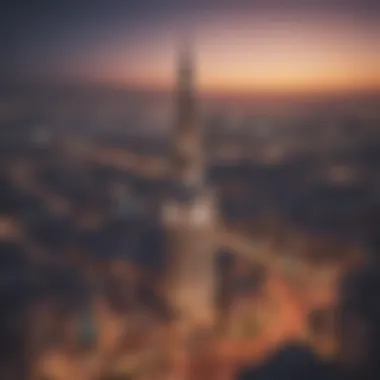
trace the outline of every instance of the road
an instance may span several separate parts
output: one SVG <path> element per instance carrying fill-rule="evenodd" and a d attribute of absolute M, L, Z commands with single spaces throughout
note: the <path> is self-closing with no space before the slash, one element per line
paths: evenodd
<path fill-rule="evenodd" d="M 166 160 L 161 157 L 144 156 L 126 151 L 122 149 L 102 147 L 97 146 L 90 150 L 86 159 L 90 162 L 107 166 L 131 173 L 133 173 L 148 179 L 156 179 L 165 177 L 168 170 L 168 166 Z"/>
<path fill-rule="evenodd" d="M 213 351 L 217 355 L 216 380 L 229 380 L 237 367 L 253 361 L 259 361 L 265 357 L 281 343 L 288 339 L 306 339 L 308 313 L 314 308 L 332 302 L 333 296 L 332 285 L 337 274 L 333 270 L 328 273 L 325 268 L 321 268 L 319 272 L 304 263 L 299 263 L 297 271 L 303 275 L 310 284 L 314 281 L 319 286 L 311 286 L 309 291 L 291 286 L 286 274 L 286 259 L 271 249 L 266 241 L 253 241 L 226 227 L 221 227 L 219 234 L 221 248 L 225 248 L 250 262 L 263 265 L 268 271 L 268 281 L 265 295 L 278 307 L 278 312 L 270 315 L 259 336 L 251 341 L 220 341 Z M 94 153 L 91 159 L 98 163 L 119 167 L 124 170 L 135 172 L 148 178 L 159 178 L 165 175 L 166 167 L 160 159 L 142 158 L 135 155 L 113 150 Z M 58 213 L 65 213 L 70 211 L 70 205 L 66 200 L 53 194 L 35 180 L 32 166 L 24 162 L 12 168 L 11 172 L 13 181 L 16 185 L 44 199 L 52 210 Z M 18 241 L 30 251 L 35 262 L 49 261 L 48 254 L 28 240 L 24 231 L 20 228 L 18 234 Z M 320 290 L 324 288 L 320 278 L 316 280 L 321 272 L 325 272 L 326 286 L 324 290 Z M 313 288 L 319 290 L 319 295 L 312 292 Z M 194 378 L 203 378 L 199 372 Z"/>
<path fill-rule="evenodd" d="M 50 210 L 54 213 L 60 215 L 67 215 L 70 211 L 70 203 L 66 200 L 50 191 L 36 181 L 34 166 L 24 161 L 23 162 L 19 162 L 9 168 L 9 175 L 12 182 L 16 187 L 24 190 L 28 193 L 36 196 L 44 200 Z M 34 264 L 46 264 L 59 265 L 63 264 L 63 261 L 52 255 L 45 249 L 30 239 L 23 224 L 18 221 L 13 221 L 13 225 L 5 238 L 9 238 L 12 240 L 16 240 L 19 246 L 23 248 L 29 255 L 28 259 Z"/>
<path fill-rule="evenodd" d="M 272 276 L 279 278 L 288 283 L 285 279 L 285 272 L 288 270 L 289 264 L 285 255 L 280 255 L 271 248 L 267 241 L 252 240 L 243 236 L 238 232 L 221 225 L 219 235 L 220 239 L 219 244 L 221 248 L 225 248 L 239 256 L 255 264 L 260 264 L 269 270 Z M 70 203 L 65 199 L 53 193 L 37 182 L 34 173 L 33 166 L 26 162 L 21 162 L 11 168 L 10 173 L 12 179 L 16 186 L 26 189 L 29 193 L 37 195 L 46 202 L 50 210 L 58 214 L 65 214 L 70 212 Z M 324 288 L 324 282 L 329 290 L 324 292 L 320 291 L 319 299 L 325 298 L 327 303 L 331 293 L 331 284 L 337 276 L 335 269 L 330 266 L 328 269 L 324 268 L 317 270 L 313 267 L 301 262 L 296 262 L 292 267 L 298 266 L 293 270 L 307 278 L 309 287 L 320 290 Z M 97 159 L 106 158 L 113 158 L 107 164 L 113 164 L 118 156 L 121 162 L 128 163 L 129 167 L 134 167 L 135 170 L 140 171 L 139 160 L 131 158 L 133 154 L 129 155 L 124 151 L 120 157 L 116 153 L 104 153 L 96 155 Z M 24 246 L 33 247 L 34 257 L 39 260 L 47 259 L 47 254 L 40 248 L 27 241 L 26 234 L 20 227 L 18 233 L 21 241 Z M 143 176 L 155 173 L 154 175 L 162 175 L 162 171 L 164 167 L 159 165 L 160 159 L 152 166 L 148 158 L 146 167 L 151 169 L 142 172 Z M 306 297 L 310 302 L 317 296 L 311 297 L 309 293 Z M 319 286 L 314 286 L 316 282 Z"/>
<path fill-rule="evenodd" d="M 16 163 L 9 168 L 9 172 L 12 183 L 19 188 L 26 190 L 30 194 L 35 195 L 44 200 L 48 206 L 50 210 L 57 214 L 66 215 L 70 213 L 70 202 L 60 196 L 55 194 L 39 183 L 36 178 L 35 168 L 33 164 L 25 161 L 21 161 Z"/>
<path fill-rule="evenodd" d="M 286 261 L 278 252 L 274 252 L 266 242 L 253 242 L 233 231 L 225 229 L 221 236 L 222 245 L 233 252 L 251 262 L 263 265 L 268 271 L 268 281 L 265 295 L 276 305 L 276 311 L 269 314 L 266 322 L 259 336 L 244 342 L 229 341 L 221 342 L 217 348 L 220 360 L 218 380 L 230 380 L 237 368 L 253 362 L 259 362 L 266 357 L 282 343 L 289 340 L 306 341 L 314 346 L 318 343 L 310 338 L 308 324 L 308 317 L 311 311 L 320 308 L 336 304 L 336 289 L 340 274 L 338 269 L 332 265 L 318 268 L 301 262 L 293 275 L 299 279 L 298 284 L 290 280 L 286 270 Z"/>

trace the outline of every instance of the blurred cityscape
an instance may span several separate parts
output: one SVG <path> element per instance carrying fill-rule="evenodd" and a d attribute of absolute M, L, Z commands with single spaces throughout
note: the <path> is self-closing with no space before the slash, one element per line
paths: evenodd
<path fill-rule="evenodd" d="M 248 6 L 243 0 L 193 1 L 194 10 L 185 1 L 156 3 L 149 0 L 119 2 L 63 2 L 55 6 L 15 0 L 0 12 L 0 27 L 12 43 L 0 38 L 0 164 L 0 380 L 323 380 L 376 380 L 380 378 L 380 83 L 378 50 L 380 9 L 374 2 L 319 2 L 312 7 L 307 0 L 295 2 L 289 9 L 275 0 Z M 168 43 L 168 34 L 193 36 L 195 41 L 184 39 L 176 49 Z"/>
<path fill-rule="evenodd" d="M 180 356 L 170 359 L 172 343 L 179 353 L 178 342 L 170 343 L 173 315 L 164 276 L 172 276 L 171 286 L 181 288 L 180 272 L 187 253 L 205 263 L 190 240 L 216 238 L 212 254 L 215 270 L 213 286 L 193 276 L 191 285 L 216 316 L 212 336 L 197 339 L 195 353 L 185 349 L 193 379 L 233 379 L 240 367 L 261 361 L 282 344 L 294 340 L 310 346 L 321 358 L 334 359 L 341 351 L 333 317 L 337 309 L 339 282 L 347 272 L 374 259 L 372 245 L 380 199 L 380 121 L 379 100 L 350 97 L 336 99 L 199 99 L 199 122 L 203 135 L 202 152 L 197 152 L 197 138 L 190 142 L 190 161 L 202 154 L 201 171 L 206 168 L 203 185 L 214 190 L 215 211 L 218 216 L 214 232 L 195 230 L 188 240 L 183 235 L 194 227 L 186 217 L 179 217 L 174 226 L 161 210 L 173 200 L 172 162 L 168 153 L 173 140 L 176 145 L 175 99 L 172 94 L 89 87 L 35 87 L 9 88 L 1 94 L 1 208 L 0 231 L 1 240 L 2 362 L 1 379 L 166 379 L 175 362 L 185 365 Z M 184 186 L 179 203 L 192 210 L 197 193 Z M 168 258 L 168 242 L 174 235 L 177 259 Z M 205 298 L 210 286 L 214 292 L 215 303 Z M 206 214 L 206 226 L 213 223 Z M 180 122 L 186 122 L 186 116 L 180 115 Z"/>

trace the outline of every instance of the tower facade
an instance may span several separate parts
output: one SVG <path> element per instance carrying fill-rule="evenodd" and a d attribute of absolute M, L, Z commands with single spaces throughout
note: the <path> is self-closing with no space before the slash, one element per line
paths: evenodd
<path fill-rule="evenodd" d="M 185 321 L 192 325 L 207 325 L 214 322 L 215 287 L 214 259 L 217 217 L 213 196 L 205 185 L 204 176 L 204 165 L 201 130 L 196 117 L 194 76 L 190 51 L 186 47 L 180 51 L 177 93 L 177 117 L 173 135 L 172 148 L 169 160 L 171 183 L 171 192 L 163 205 L 162 220 L 166 233 L 166 243 L 167 261 L 165 279 L 167 296 L 170 305 L 181 322 Z"/>

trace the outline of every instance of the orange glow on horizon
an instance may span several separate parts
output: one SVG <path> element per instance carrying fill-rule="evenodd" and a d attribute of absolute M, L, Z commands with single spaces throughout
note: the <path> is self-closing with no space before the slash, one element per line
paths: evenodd
<path fill-rule="evenodd" d="M 225 78 L 223 78 L 223 72 L 220 72 L 221 76 L 216 75 L 218 71 L 214 71 L 210 77 L 206 77 L 199 79 L 197 88 L 200 93 L 216 95 L 242 95 L 257 94 L 280 95 L 287 94 L 291 95 L 302 94 L 341 94 L 357 92 L 360 93 L 375 93 L 380 92 L 380 80 L 370 75 L 355 76 L 347 75 L 342 75 L 342 72 L 337 71 L 335 77 L 333 72 L 312 76 L 309 78 L 301 77 L 281 76 L 269 78 L 256 76 L 255 80 L 249 81 L 242 71 L 237 74 L 229 76 L 230 71 L 225 71 Z M 174 78 L 144 78 L 138 79 L 119 81 L 115 81 L 118 85 L 122 84 L 123 86 L 151 90 L 161 91 L 165 92 L 175 90 L 176 83 Z M 232 70 L 232 74 L 237 73 Z"/>
<path fill-rule="evenodd" d="M 265 93 L 322 93 L 360 91 L 368 91 L 380 89 L 380 80 L 375 73 L 359 73 L 352 70 L 345 70 L 340 67 L 323 69 L 314 71 L 307 68 L 284 68 L 280 71 L 276 71 L 275 67 L 271 68 L 269 64 L 266 70 L 252 72 L 247 68 L 242 67 L 238 68 L 231 67 L 224 70 L 212 69 L 199 78 L 199 87 L 201 91 L 221 93 L 227 92 L 236 93 L 248 93 L 252 92 Z"/>
<path fill-rule="evenodd" d="M 194 44 L 196 52 L 195 56 L 198 86 L 201 92 L 246 94 L 247 93 L 320 93 L 371 92 L 380 90 L 380 52 L 377 46 L 380 35 L 379 25 L 358 23 L 354 16 L 340 15 L 336 17 L 316 16 L 310 19 L 301 14 L 286 15 L 280 14 L 261 15 L 255 18 L 251 15 L 233 15 L 229 14 L 215 17 L 209 15 L 198 21 Z M 163 33 L 143 38 L 130 55 L 117 57 L 110 61 L 104 62 L 99 71 L 99 77 L 106 78 L 115 83 L 166 90 L 172 89 L 175 84 L 176 65 L 175 48 L 176 33 L 170 35 Z"/>
<path fill-rule="evenodd" d="M 325 93 L 370 92 L 380 92 L 380 71 L 370 70 L 362 64 L 362 71 L 352 65 L 348 67 L 343 64 L 330 67 L 307 67 L 307 65 L 295 67 L 282 65 L 279 70 L 279 65 L 269 63 L 263 68 L 251 68 L 247 65 L 237 64 L 226 64 L 203 66 L 198 67 L 197 87 L 201 93 L 230 94 L 266 93 L 270 94 Z M 168 91 L 174 89 L 176 84 L 175 69 L 169 74 L 166 70 L 155 74 L 148 71 L 146 75 L 143 71 L 128 78 L 113 78 L 113 82 L 127 86 Z"/>

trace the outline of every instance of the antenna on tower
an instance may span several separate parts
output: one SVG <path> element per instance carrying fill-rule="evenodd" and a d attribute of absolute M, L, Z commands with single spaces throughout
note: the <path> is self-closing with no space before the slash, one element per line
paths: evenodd
<path fill-rule="evenodd" d="M 188 35 L 183 35 L 179 41 L 178 52 L 178 61 L 180 73 L 190 75 L 193 71 L 193 45 L 191 39 Z"/>
<path fill-rule="evenodd" d="M 192 42 L 189 33 L 183 33 L 179 41 L 178 54 L 178 85 L 177 89 L 178 93 L 178 117 L 179 129 L 184 128 L 195 128 L 195 114 L 194 93 L 195 89 L 194 80 L 193 55 Z"/>
<path fill-rule="evenodd" d="M 178 41 L 178 45 L 177 49 L 180 67 L 185 68 L 192 71 L 193 67 L 194 51 L 194 41 L 193 34 L 187 29 L 181 32 Z"/>

